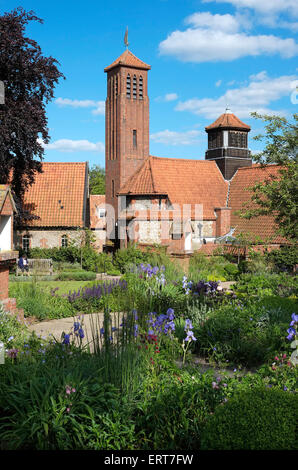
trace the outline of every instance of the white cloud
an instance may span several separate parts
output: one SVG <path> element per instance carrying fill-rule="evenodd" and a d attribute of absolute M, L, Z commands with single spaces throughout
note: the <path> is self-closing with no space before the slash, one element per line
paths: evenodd
<path fill-rule="evenodd" d="M 178 99 L 178 94 L 176 93 L 169 93 L 163 96 L 160 96 L 156 98 L 155 97 L 155 101 L 160 102 L 167 102 L 174 101 Z"/>
<path fill-rule="evenodd" d="M 167 101 L 168 102 L 169 101 L 173 101 L 178 99 L 178 95 L 175 93 L 169 93 L 167 94 L 166 94 L 164 98 L 166 102 Z"/>
<path fill-rule="evenodd" d="M 249 56 L 270 55 L 279 54 L 283 57 L 288 58 L 295 56 L 298 52 L 298 46 L 292 38 L 282 39 L 273 35 L 249 35 L 245 33 L 228 33 L 218 30 L 189 28 L 185 31 L 175 31 L 169 35 L 167 39 L 163 41 L 159 44 L 159 50 L 161 55 L 169 55 L 174 56 L 183 62 L 200 62 L 223 61 L 231 61 L 242 57 Z"/>
<path fill-rule="evenodd" d="M 220 87 L 221 83 L 222 85 L 222 80 L 218 80 L 215 84 L 216 87 Z"/>
<path fill-rule="evenodd" d="M 84 151 L 85 152 L 98 152 L 102 153 L 105 149 L 104 144 L 100 142 L 94 143 L 87 140 L 78 140 L 64 139 L 60 139 L 49 144 L 44 144 L 39 138 L 39 142 L 43 145 L 46 150 L 55 150 L 68 153 Z"/>
<path fill-rule="evenodd" d="M 164 130 L 150 135 L 150 139 L 155 142 L 164 144 L 168 145 L 179 146 L 179 145 L 183 146 L 192 145 L 198 142 L 198 136 L 200 133 L 200 131 L 193 130 L 184 132 L 177 132 L 168 130 Z"/>
<path fill-rule="evenodd" d="M 292 90 L 295 82 L 296 76 L 283 76 L 276 78 L 269 77 L 266 72 L 263 71 L 255 75 L 250 76 L 248 85 L 237 88 L 230 89 L 223 95 L 216 99 L 210 98 L 199 99 L 195 98 L 183 102 L 179 102 L 175 109 L 178 111 L 188 111 L 198 115 L 201 115 L 209 119 L 214 119 L 224 112 L 228 104 L 232 112 L 241 118 L 249 118 L 251 112 L 257 111 L 262 114 L 286 114 L 286 111 L 277 111 L 270 109 L 271 103 L 285 96 L 289 96 L 289 104 Z"/>
<path fill-rule="evenodd" d="M 84 100 L 73 100 L 66 98 L 62 98 L 60 97 L 55 100 L 55 102 L 58 106 L 63 107 L 84 108 L 96 108 L 91 112 L 96 115 L 102 114 L 105 114 L 105 103 L 104 101 Z"/>
<path fill-rule="evenodd" d="M 298 52 L 298 44 L 291 38 L 283 38 L 273 35 L 254 35 L 243 31 L 243 28 L 248 28 L 248 21 L 244 21 L 245 17 L 240 15 L 233 16 L 228 14 L 224 15 L 214 14 L 208 13 L 196 13 L 185 19 L 185 22 L 191 26 L 184 31 L 177 30 L 169 34 L 167 38 L 159 44 L 159 51 L 161 55 L 168 55 L 173 56 L 184 62 L 231 61 L 242 57 L 249 56 L 270 55 L 279 54 L 283 57 L 288 58 L 295 56 Z"/>
<path fill-rule="evenodd" d="M 191 25 L 195 28 L 208 28 L 228 32 L 230 33 L 239 31 L 239 23 L 235 17 L 229 14 L 222 15 L 218 14 L 213 15 L 209 12 L 202 13 L 195 13 L 190 16 L 186 18 L 185 23 Z"/>
<path fill-rule="evenodd" d="M 213 2 L 220 3 L 229 3 L 233 5 L 237 8 L 247 8 L 255 10 L 264 14 L 273 14 L 285 12 L 290 13 L 295 16 L 298 16 L 298 5 L 297 0 L 236 0 L 203 0 L 203 3 L 209 3 Z"/>

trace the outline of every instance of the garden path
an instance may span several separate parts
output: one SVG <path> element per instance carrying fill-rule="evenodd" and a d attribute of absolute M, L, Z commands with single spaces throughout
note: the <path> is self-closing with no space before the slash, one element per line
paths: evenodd
<path fill-rule="evenodd" d="M 63 332 L 67 334 L 73 332 L 74 321 L 81 322 L 85 335 L 82 341 L 82 345 L 86 346 L 89 342 L 91 351 L 93 351 L 93 341 L 95 336 L 100 334 L 100 330 L 103 326 L 104 319 L 104 315 L 103 311 L 98 313 L 86 314 L 74 317 L 50 320 L 32 324 L 28 327 L 29 331 L 33 331 L 40 336 L 48 339 L 49 335 L 55 338 L 55 340 L 60 341 Z M 122 314 L 112 315 L 112 326 L 118 326 L 121 322 Z M 73 333 L 69 340 L 75 339 Z"/>

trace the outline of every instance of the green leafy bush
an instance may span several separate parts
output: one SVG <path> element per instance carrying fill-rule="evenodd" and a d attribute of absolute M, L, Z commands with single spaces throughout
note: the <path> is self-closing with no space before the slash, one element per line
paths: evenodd
<path fill-rule="evenodd" d="M 280 350 L 285 344 L 285 335 L 295 304 L 291 299 L 283 299 L 284 303 L 275 298 L 248 300 L 244 305 L 239 300 L 210 310 L 206 316 L 193 321 L 194 334 L 197 339 L 195 346 L 196 352 L 205 357 L 211 357 L 218 362 L 228 362 L 249 367 L 258 366 L 270 359 L 275 352 Z"/>
<path fill-rule="evenodd" d="M 15 283 L 10 285 L 10 294 L 17 299 L 17 306 L 24 309 L 25 317 L 33 316 L 40 320 L 62 318 L 73 316 L 76 312 L 66 298 L 50 294 L 44 291 L 34 282 L 23 283 L 25 284 Z"/>
<path fill-rule="evenodd" d="M 22 339 L 25 333 L 25 327 L 18 321 L 16 316 L 5 312 L 1 304 L 0 305 L 0 341 L 4 343 L 9 348 L 12 344 L 15 345 L 19 342 L 18 341 Z"/>
<path fill-rule="evenodd" d="M 290 245 L 282 247 L 278 250 L 274 250 L 267 254 L 266 258 L 269 262 L 273 262 L 278 269 L 283 271 L 287 270 L 288 271 L 293 271 L 294 267 L 298 264 L 298 245 Z"/>
<path fill-rule="evenodd" d="M 225 405 L 221 405 L 216 408 L 214 415 L 210 416 L 204 429 L 202 436 L 201 448 L 204 450 L 298 450 L 297 435 L 298 409 L 297 395 L 275 389 L 258 388 L 250 390 L 244 391 L 231 398 Z"/>
<path fill-rule="evenodd" d="M 297 278 L 284 274 L 271 274 L 267 273 L 256 275 L 247 273 L 241 275 L 239 280 L 236 285 L 236 292 L 240 293 L 244 293 L 252 295 L 263 296 L 277 295 L 285 297 L 292 295 L 297 295 L 298 282 Z"/>

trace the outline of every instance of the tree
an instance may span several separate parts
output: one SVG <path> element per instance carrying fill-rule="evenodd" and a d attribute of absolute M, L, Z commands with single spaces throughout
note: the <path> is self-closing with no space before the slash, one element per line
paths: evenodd
<path fill-rule="evenodd" d="M 262 215 L 273 215 L 278 228 L 278 232 L 287 239 L 294 241 L 298 239 L 297 221 L 298 193 L 297 189 L 298 185 L 298 170 L 297 166 L 298 152 L 298 114 L 293 114 L 293 122 L 289 122 L 286 118 L 274 115 L 260 115 L 252 112 L 252 116 L 258 119 L 262 119 L 266 124 L 266 135 L 257 135 L 254 139 L 258 141 L 265 140 L 266 144 L 263 151 L 254 156 L 254 160 L 264 166 L 271 164 L 275 164 L 279 166 L 277 176 L 272 175 L 267 179 L 254 185 L 252 189 L 254 193 L 251 200 L 258 204 L 254 208 L 246 210 L 242 213 L 242 217 L 250 219 L 250 218 Z"/>
<path fill-rule="evenodd" d="M 105 170 L 99 165 L 93 165 L 90 171 L 89 180 L 90 189 L 90 193 L 96 195 L 104 195 L 105 193 Z"/>
<path fill-rule="evenodd" d="M 58 62 L 52 57 L 43 57 L 41 49 L 37 42 L 25 36 L 25 29 L 27 24 L 33 20 L 43 24 L 43 19 L 38 18 L 33 11 L 27 12 L 20 7 L 0 17 L 0 79 L 4 84 L 5 95 L 4 104 L 0 104 L 0 182 L 6 182 L 10 181 L 12 189 L 20 207 L 26 188 L 33 183 L 36 172 L 41 172 L 44 149 L 43 143 L 48 144 L 50 139 L 47 126 L 46 105 L 53 97 L 53 91 L 60 78 L 65 78 L 57 68 Z"/>

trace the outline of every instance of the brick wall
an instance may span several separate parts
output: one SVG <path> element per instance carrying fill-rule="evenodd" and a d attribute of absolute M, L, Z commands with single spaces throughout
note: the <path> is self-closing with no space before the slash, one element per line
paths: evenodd
<path fill-rule="evenodd" d="M 105 155 L 106 181 L 106 203 L 113 206 L 115 213 L 115 223 L 118 218 L 118 199 L 116 195 L 123 185 L 141 165 L 149 155 L 149 101 L 147 91 L 147 71 L 125 66 L 118 66 L 108 72 L 107 81 L 107 92 L 105 121 L 105 147 L 106 151 Z M 143 78 L 143 99 L 139 100 L 139 93 L 137 93 L 137 99 L 133 99 L 133 85 L 132 78 L 136 74 L 138 85 L 140 76 Z M 127 99 L 126 92 L 126 79 L 129 72 L 131 79 L 131 97 Z M 135 148 L 133 144 L 133 130 L 137 131 L 137 144 Z M 116 78 L 118 86 L 116 95 L 115 88 Z M 111 189 L 114 188 L 114 197 Z M 107 233 L 108 239 L 111 235 Z M 111 215 L 107 215 L 111 220 Z"/>
<path fill-rule="evenodd" d="M 8 291 L 9 287 L 9 267 L 4 265 L 0 265 L 0 300 L 2 300 L 7 299 L 9 295 Z"/>

